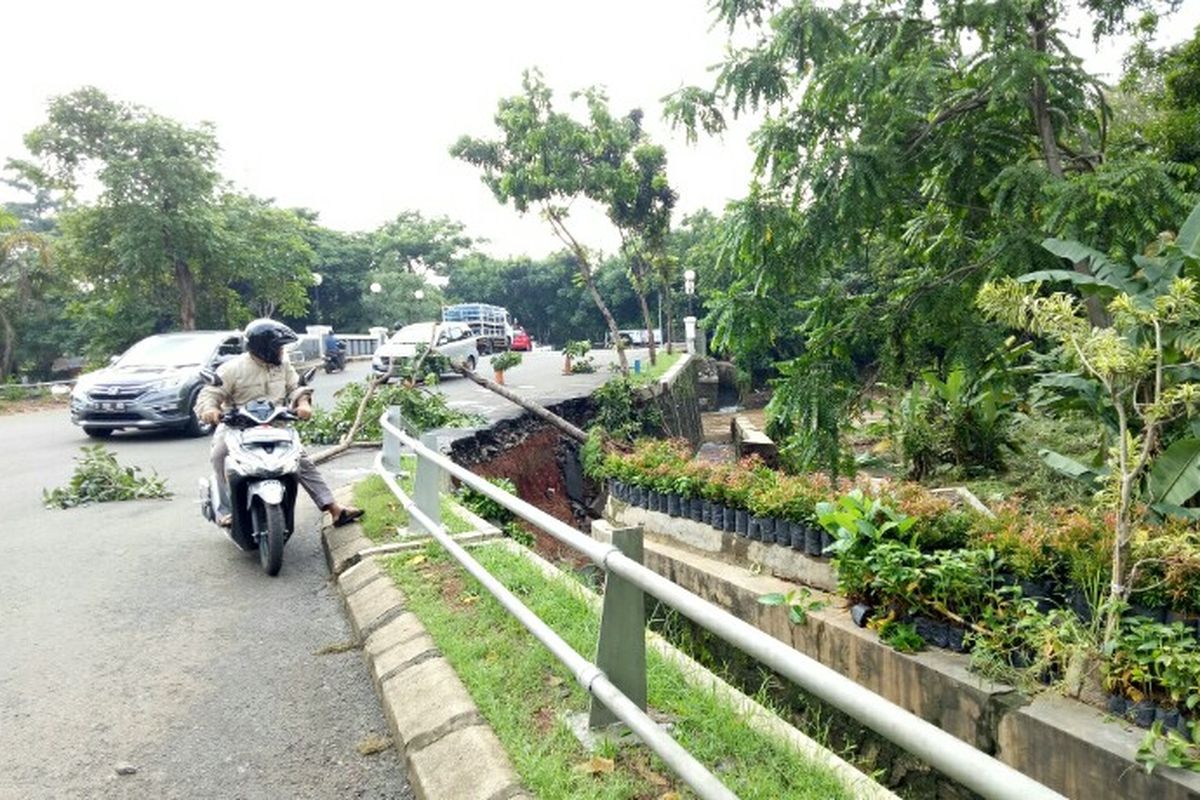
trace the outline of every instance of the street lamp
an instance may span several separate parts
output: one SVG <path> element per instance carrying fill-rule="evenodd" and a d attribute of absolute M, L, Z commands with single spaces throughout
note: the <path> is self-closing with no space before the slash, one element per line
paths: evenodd
<path fill-rule="evenodd" d="M 382 290 L 382 285 L 378 282 L 372 282 L 369 287 L 370 291 L 374 294 L 379 294 Z"/>
<path fill-rule="evenodd" d="M 414 298 L 418 301 L 422 301 L 426 295 L 422 289 L 416 289 L 413 293 Z"/>
<path fill-rule="evenodd" d="M 686 347 L 689 354 L 694 354 L 696 350 L 695 343 L 696 319 L 693 313 L 693 298 L 695 291 L 695 285 L 696 271 L 689 269 L 684 272 L 684 289 L 687 296 L 689 309 L 688 316 L 684 318 Z"/>
<path fill-rule="evenodd" d="M 319 289 L 323 282 L 323 277 L 320 273 L 314 272 L 312 275 L 312 282 L 314 287 L 314 291 L 316 315 L 316 320 L 319 324 L 321 315 L 320 306 L 320 298 Z"/>

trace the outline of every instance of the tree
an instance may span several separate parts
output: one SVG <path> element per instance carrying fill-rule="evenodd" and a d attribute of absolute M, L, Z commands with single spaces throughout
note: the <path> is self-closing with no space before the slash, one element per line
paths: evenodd
<path fill-rule="evenodd" d="M 215 257 L 229 274 L 226 324 L 240 325 L 253 317 L 269 317 L 281 314 L 294 317 L 304 314 L 308 307 L 307 287 L 311 283 L 316 257 L 305 236 L 311 224 L 295 211 L 275 208 L 269 202 L 250 196 L 227 193 L 221 197 L 216 209 L 219 221 L 213 248 Z"/>
<path fill-rule="evenodd" d="M 1200 369 L 1200 341 L 1195 332 L 1200 316 L 1200 289 L 1195 276 L 1200 273 L 1200 204 L 1179 230 L 1179 238 L 1157 244 L 1132 267 L 1110 261 L 1101 253 L 1074 242 L 1048 240 L 1043 244 L 1049 251 L 1072 262 L 1088 261 L 1094 276 L 1059 270 L 1027 274 L 1018 282 L 1009 278 L 983 285 L 977 303 L 988 317 L 1059 343 L 1063 360 L 1079 374 L 1098 381 L 1117 418 L 1116 442 L 1109 455 L 1107 482 L 1099 498 L 1115 515 L 1110 597 L 1127 602 L 1138 566 L 1129 564 L 1136 501 L 1140 500 L 1157 513 L 1190 513 L 1180 506 L 1200 490 L 1194 471 L 1200 462 L 1200 438 L 1192 436 L 1175 441 L 1165 452 L 1164 434 L 1171 422 L 1200 408 L 1200 383 L 1193 379 Z M 1068 281 L 1085 288 L 1092 297 L 1107 299 L 1114 325 L 1102 328 L 1092 327 L 1076 296 L 1061 292 L 1045 295 L 1040 292 L 1041 280 Z M 1110 642 L 1118 630 L 1119 610 L 1112 609 L 1107 620 L 1106 637 Z"/>
<path fill-rule="evenodd" d="M 431 272 L 443 277 L 451 273 L 457 264 L 472 251 L 474 240 L 465 234 L 465 226 L 444 216 L 427 220 L 419 211 L 405 210 L 373 233 L 374 259 L 378 266 L 424 275 Z"/>
<path fill-rule="evenodd" d="M 6 380 L 13 371 L 18 336 L 15 324 L 18 315 L 26 311 L 43 276 L 50 268 L 49 243 L 39 234 L 20 227 L 18 217 L 0 209 L 0 329 L 3 333 L 3 349 L 0 353 L 0 382 Z"/>
<path fill-rule="evenodd" d="M 678 195 L 670 188 L 665 174 L 666 156 L 663 147 L 643 142 L 634 148 L 624 169 L 615 178 L 608 214 L 620 232 L 623 252 L 628 260 L 631 283 L 638 298 L 647 335 L 650 363 L 656 363 L 656 347 L 653 323 L 647 299 L 651 278 L 667 262 L 666 239 L 669 232 L 671 213 Z M 639 114 L 633 121 L 637 127 L 633 130 L 634 141 L 642 139 Z"/>
<path fill-rule="evenodd" d="M 557 236 L 575 257 L 578 274 L 604 319 L 617 348 L 621 369 L 629 371 L 616 320 L 596 286 L 594 257 L 568 227 L 570 203 L 581 197 L 599 203 L 618 226 L 641 215 L 646 225 L 668 197 L 674 203 L 661 170 L 666 160 L 645 150 L 640 165 L 634 155 L 644 143 L 640 109 L 618 118 L 612 116 L 604 93 L 594 88 L 575 93 L 572 97 L 584 99 L 588 110 L 588 124 L 581 123 L 553 107 L 552 93 L 536 70 L 523 73 L 523 94 L 500 100 L 494 120 L 504 137 L 493 141 L 462 136 L 451 149 L 451 154 L 484 170 L 482 179 L 502 205 L 512 201 L 518 213 L 537 206 Z M 635 212 L 641 196 L 644 205 Z"/>
<path fill-rule="evenodd" d="M 924 6 L 890 0 L 826 4 L 736 0 L 714 5 L 721 23 L 758 35 L 752 46 L 732 48 L 712 88 L 688 87 L 670 98 L 666 111 L 693 134 L 722 128 L 727 111 L 737 115 L 756 110 L 766 118 L 754 138 L 757 154 L 753 189 L 732 215 L 726 252 L 736 276 L 714 313 L 730 321 L 767 317 L 746 306 L 766 298 L 780 312 L 777 334 L 755 327 L 728 327 L 732 344 L 746 337 L 748 351 L 780 358 L 829 359 L 833 372 L 871 378 L 884 368 L 900 383 L 935 364 L 947 366 L 991 350 L 1000 333 L 973 315 L 969 300 L 984 279 L 1058 265 L 1037 245 L 1046 235 L 1086 240 L 1113 256 L 1128 255 L 1192 205 L 1179 167 L 1139 154 L 1109 152 L 1111 112 L 1105 87 L 1083 69 L 1059 30 L 1066 6 L 1054 0 L 995 0 L 967 5 L 943 0 Z M 1129 7 L 1171 4 L 1099 0 L 1087 4 L 1098 36 L 1119 30 Z M 787 408 L 813 408 L 812 397 L 785 398 L 807 382 L 807 366 L 776 384 Z M 1096 300 L 1087 300 L 1091 322 L 1105 324 L 1105 310 Z M 849 385 L 841 395 L 850 405 L 836 410 L 843 417 L 860 394 Z M 812 429 L 797 419 L 788 432 L 803 437 Z"/>
<path fill-rule="evenodd" d="M 45 162 L 40 174 L 72 198 L 84 177 L 93 173 L 103 189 L 95 207 L 67 212 L 83 214 L 88 218 L 64 230 L 82 234 L 84 240 L 75 242 L 75 252 L 84 257 L 73 263 L 82 270 L 82 277 L 97 286 L 120 289 L 132 297 L 145 297 L 146 288 L 172 284 L 177 304 L 179 325 L 186 330 L 195 329 L 197 321 L 197 271 L 205 264 L 217 225 L 212 202 L 219 177 L 214 167 L 218 147 L 211 125 L 189 128 L 140 107 L 111 100 L 99 90 L 89 87 L 51 100 L 47 122 L 30 132 L 24 140 L 29 151 Z M 103 251 L 103 257 L 93 258 L 98 252 L 83 253 L 84 243 Z"/>
<path fill-rule="evenodd" d="M 379 270 L 368 275 L 371 282 L 364 291 L 361 302 L 371 326 L 400 327 L 417 322 L 439 320 L 444 299 L 441 290 L 437 287 L 427 283 L 423 277 L 409 272 Z M 369 287 L 378 283 L 380 292 L 373 292 Z"/>

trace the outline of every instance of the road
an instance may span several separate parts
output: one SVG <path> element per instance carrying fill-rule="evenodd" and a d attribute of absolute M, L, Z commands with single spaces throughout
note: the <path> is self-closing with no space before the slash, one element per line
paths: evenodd
<path fill-rule="evenodd" d="M 280 577 L 266 578 L 251 555 L 241 553 L 197 512 L 195 485 L 207 467 L 208 441 L 142 433 L 118 434 L 106 443 L 122 463 L 163 475 L 176 495 L 170 500 L 102 504 L 67 511 L 42 508 L 41 490 L 66 483 L 73 470 L 72 460 L 89 440 L 68 422 L 65 408 L 0 417 L 0 495 L 7 500 L 0 539 L 5 551 L 0 563 L 0 798 L 254 798 L 412 797 L 399 758 L 392 749 L 370 757 L 356 752 L 359 741 L 388 730 L 358 650 L 319 656 L 320 649 L 346 642 L 351 635 L 321 555 L 316 508 L 303 498 Z M 600 370 L 592 375 L 563 376 L 561 354 L 538 352 L 507 374 L 507 385 L 545 403 L 588 392 L 607 378 L 610 353 L 597 353 Z M 519 413 L 515 406 L 457 376 L 440 384 L 453 405 L 497 419 Z M 359 451 L 325 465 L 324 473 L 335 486 L 365 475 L 372 454 Z M 345 373 L 315 377 L 316 403 L 328 407 L 337 388 L 366 374 L 366 362 L 353 362 Z M 117 775 L 118 765 L 132 765 L 136 774 Z"/>

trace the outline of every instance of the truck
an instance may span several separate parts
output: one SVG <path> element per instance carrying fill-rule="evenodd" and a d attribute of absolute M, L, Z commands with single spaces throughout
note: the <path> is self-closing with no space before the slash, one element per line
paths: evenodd
<path fill-rule="evenodd" d="M 505 307 L 481 303 L 464 303 L 442 307 L 442 321 L 447 322 L 463 323 L 471 328 L 477 338 L 478 347 L 481 355 L 510 349 L 513 337 L 513 327 L 510 315 Z"/>

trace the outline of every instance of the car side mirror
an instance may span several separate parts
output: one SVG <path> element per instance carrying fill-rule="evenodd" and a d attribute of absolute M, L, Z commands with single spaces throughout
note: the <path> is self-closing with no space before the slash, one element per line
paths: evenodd
<path fill-rule="evenodd" d="M 223 382 L 219 375 L 212 368 L 206 368 L 201 370 L 200 375 L 202 381 L 207 385 L 217 387 L 223 385 Z"/>
<path fill-rule="evenodd" d="M 299 386 L 309 386 L 317 371 L 317 367 L 312 367 L 300 375 L 299 380 Z"/>

